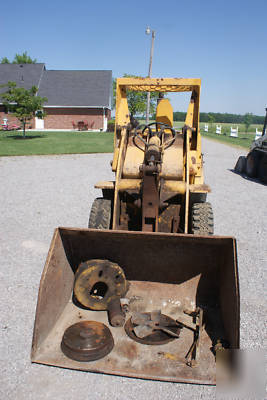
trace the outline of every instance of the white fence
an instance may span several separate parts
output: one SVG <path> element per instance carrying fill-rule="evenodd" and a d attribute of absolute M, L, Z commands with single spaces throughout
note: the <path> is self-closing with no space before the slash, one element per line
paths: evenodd
<path fill-rule="evenodd" d="M 235 128 L 234 129 L 231 125 L 230 134 L 230 136 L 233 137 L 238 137 L 238 126 Z"/>
<path fill-rule="evenodd" d="M 239 128 L 238 126 L 234 127 L 231 126 L 230 129 L 230 137 L 237 138 L 238 138 L 238 132 Z M 222 135 L 222 125 L 216 125 L 216 131 L 215 129 L 216 134 Z M 262 136 L 262 131 L 259 131 L 256 127 L 255 138 L 254 140 L 256 140 Z M 203 128 L 204 132 L 208 132 L 209 130 L 209 125 L 205 123 Z M 226 135 L 226 133 L 223 134 Z"/>
<path fill-rule="evenodd" d="M 222 134 L 221 130 L 222 126 L 220 125 L 216 125 L 216 134 Z"/>

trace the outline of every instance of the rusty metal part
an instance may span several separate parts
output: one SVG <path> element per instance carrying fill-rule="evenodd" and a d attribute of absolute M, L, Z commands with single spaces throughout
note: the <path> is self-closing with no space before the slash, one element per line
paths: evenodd
<path fill-rule="evenodd" d="M 122 230 L 129 230 L 129 219 L 130 219 L 128 211 L 129 205 L 130 204 L 128 200 L 128 203 L 126 198 L 125 200 L 125 194 L 124 194 L 120 200 L 120 208 L 119 225 L 119 229 Z"/>
<path fill-rule="evenodd" d="M 128 336 L 134 340 L 140 343 L 150 345 L 156 345 L 165 344 L 179 337 L 181 326 L 174 320 L 166 315 L 163 314 L 159 311 L 155 312 L 149 313 L 136 313 L 126 322 L 125 326 L 125 330 Z"/>
<path fill-rule="evenodd" d="M 74 360 L 86 362 L 97 360 L 106 356 L 114 348 L 114 341 L 109 328 L 102 323 L 94 321 L 83 321 L 74 324 L 67 328 L 63 336 L 61 344 L 61 349 L 66 356 Z"/>
<path fill-rule="evenodd" d="M 121 298 L 120 300 L 120 304 L 123 312 L 125 313 L 129 312 L 129 306 L 130 302 L 128 298 Z"/>
<path fill-rule="evenodd" d="M 55 230 L 41 280 L 37 306 L 31 357 L 33 362 L 65 368 L 126 376 L 137 378 L 190 383 L 215 384 L 216 376 L 215 354 L 210 350 L 218 338 L 224 338 L 232 349 L 239 348 L 239 300 L 238 275 L 235 240 L 230 237 L 211 237 L 176 234 L 94 230 L 62 227 Z M 199 306 L 203 308 L 206 323 L 200 343 L 201 355 L 198 368 L 191 368 L 174 360 L 158 355 L 159 350 L 182 357 L 191 346 L 193 339 L 192 330 L 183 329 L 179 339 L 172 341 L 165 346 L 144 346 L 129 338 L 122 328 L 111 328 L 116 345 L 108 356 L 99 360 L 82 364 L 63 355 L 60 345 L 66 327 L 82 320 L 98 320 L 107 325 L 107 313 L 78 308 L 73 301 L 73 290 L 74 276 L 78 265 L 85 260 L 107 258 L 123 266 L 124 272 L 131 284 L 126 296 L 129 300 L 131 313 L 142 310 L 161 309 L 164 314 L 183 319 L 185 323 L 191 323 L 191 317 L 180 315 L 180 311 Z"/>
<path fill-rule="evenodd" d="M 160 149 L 161 142 L 159 137 L 155 135 L 150 138 L 145 152 L 145 161 L 147 164 L 151 161 L 155 162 L 160 162 L 161 160 L 161 147 Z"/>
<path fill-rule="evenodd" d="M 143 179 L 142 196 L 142 230 L 146 232 L 154 232 L 158 231 L 158 221 L 159 199 L 158 184 L 157 179 L 157 175 L 147 174 L 145 170 Z M 150 166 L 144 166 L 145 169 Z"/>
<path fill-rule="evenodd" d="M 217 338 L 216 344 L 213 346 L 212 350 L 215 355 L 216 358 L 217 356 L 217 351 L 222 351 L 228 349 L 229 349 L 230 345 L 229 347 L 229 342 L 223 339 L 219 338 L 218 340 Z"/>
<path fill-rule="evenodd" d="M 179 228 L 180 217 L 180 213 L 181 205 L 179 204 L 170 204 L 163 210 L 162 210 L 159 216 L 159 221 L 158 230 L 161 232 L 170 232 L 177 233 Z"/>
<path fill-rule="evenodd" d="M 124 325 L 125 319 L 125 315 L 121 307 L 120 301 L 120 297 L 116 297 L 109 302 L 108 307 L 108 311 L 109 321 L 112 327 L 120 327 Z"/>
<path fill-rule="evenodd" d="M 196 322 L 194 334 L 194 340 L 185 358 L 188 366 L 193 367 L 197 366 L 199 359 L 199 353 L 200 341 L 203 328 L 203 310 L 199 307 L 197 307 L 195 311 L 192 312 L 184 311 L 186 314 L 190 315 L 194 318 Z"/>
<path fill-rule="evenodd" d="M 122 269 L 119 265 L 108 260 L 98 259 L 92 259 L 80 264 L 75 274 L 74 290 L 74 294 L 79 303 L 88 308 L 94 310 L 107 310 L 109 302 L 114 298 L 122 297 L 126 294 L 128 287 L 125 275 Z"/>
<path fill-rule="evenodd" d="M 195 351 L 197 345 L 197 341 L 196 337 L 195 337 L 193 342 L 185 358 L 186 362 L 187 365 L 191 367 L 195 367 L 196 365 L 196 360 L 193 355 L 193 354 Z"/>
<path fill-rule="evenodd" d="M 159 198 L 159 184 L 158 179 L 160 168 L 162 154 L 161 139 L 162 131 L 157 131 L 158 127 L 156 122 L 156 131 L 152 132 L 150 125 L 155 125 L 153 124 L 146 125 L 142 132 L 143 135 L 146 130 L 148 130 L 148 142 L 143 142 L 146 144 L 145 149 L 145 154 L 144 163 L 140 166 L 140 170 L 142 178 L 142 230 L 148 232 L 157 232 L 158 230 Z M 158 123 L 162 126 L 164 124 Z M 141 141 L 144 141 L 143 137 Z"/>
<path fill-rule="evenodd" d="M 134 325 L 138 325 L 134 328 L 134 332 L 138 338 L 143 338 L 151 333 L 156 330 L 160 330 L 176 338 L 179 338 L 179 333 L 174 332 L 169 325 L 169 321 L 164 321 L 161 317 L 162 315 L 160 310 L 156 310 L 149 313 L 137 313 L 133 314 L 131 320 Z"/>
<path fill-rule="evenodd" d="M 136 196 L 133 196 L 129 193 L 125 192 L 121 194 L 120 199 L 120 206 L 119 229 L 122 230 L 141 230 L 142 224 L 142 217 L 141 208 L 136 205 L 137 203 L 138 205 L 138 200 L 140 200 L 140 204 L 141 203 L 141 199 L 137 199 L 136 201 Z"/>
<path fill-rule="evenodd" d="M 194 357 L 195 363 L 197 363 L 199 359 L 200 351 L 200 342 L 202 334 L 203 328 L 204 328 L 203 321 L 203 309 L 199 307 L 195 310 L 197 310 L 196 323 L 196 335 L 197 333 L 195 352 Z"/>

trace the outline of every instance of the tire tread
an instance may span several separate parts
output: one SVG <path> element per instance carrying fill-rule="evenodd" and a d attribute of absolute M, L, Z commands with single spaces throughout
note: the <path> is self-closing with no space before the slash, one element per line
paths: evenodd
<path fill-rule="evenodd" d="M 89 219 L 88 228 L 97 229 L 110 229 L 111 221 L 111 200 L 103 198 L 96 198 L 93 203 L 92 205 L 90 214 Z"/>
<path fill-rule="evenodd" d="M 206 203 L 197 203 L 193 204 L 191 212 L 191 233 L 198 235 L 212 235 L 214 231 L 214 223 L 212 207 L 210 203 L 208 202 L 204 202 Z"/>

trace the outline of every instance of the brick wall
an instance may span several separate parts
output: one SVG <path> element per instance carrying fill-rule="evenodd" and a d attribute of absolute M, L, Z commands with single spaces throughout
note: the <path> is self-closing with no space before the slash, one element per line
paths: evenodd
<path fill-rule="evenodd" d="M 43 108 L 47 115 L 44 120 L 44 129 L 73 129 L 73 121 L 76 126 L 78 121 L 83 121 L 88 122 L 89 129 L 103 129 L 103 108 L 96 109 L 76 108 Z M 4 106 L 0 105 L 0 124 L 4 123 L 3 122 L 3 118 L 8 118 L 8 124 L 12 124 L 21 125 L 17 118 L 6 112 Z M 111 117 L 111 112 L 109 109 L 105 109 L 105 115 L 109 120 Z M 34 130 L 35 126 L 35 121 L 34 119 L 30 121 L 30 125 Z"/>
<path fill-rule="evenodd" d="M 10 125 L 14 124 L 20 126 L 21 124 L 19 120 L 11 114 L 6 112 L 6 110 L 4 106 L 0 105 L 0 125 L 4 124 L 3 123 L 3 119 L 5 118 L 9 121 L 7 121 L 8 125 Z M 34 119 L 30 121 L 30 124 L 27 124 L 27 127 L 28 129 L 30 125 L 33 129 L 35 126 L 35 121 Z"/>
<path fill-rule="evenodd" d="M 44 129 L 73 129 L 73 121 L 76 126 L 79 121 L 84 121 L 88 123 L 89 129 L 103 129 L 103 108 L 97 109 L 75 108 L 44 108 L 44 110 L 47 114 L 44 121 Z M 110 110 L 105 110 L 105 113 L 108 118 L 110 118 Z"/>

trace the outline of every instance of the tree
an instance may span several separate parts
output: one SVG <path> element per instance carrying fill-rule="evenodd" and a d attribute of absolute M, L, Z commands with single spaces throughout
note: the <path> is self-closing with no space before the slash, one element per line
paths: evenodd
<path fill-rule="evenodd" d="M 11 62 L 14 64 L 34 64 L 38 61 L 36 59 L 32 59 L 31 57 L 27 55 L 27 51 L 23 52 L 25 53 L 20 54 L 16 53 L 13 61 Z M 3 64 L 7 64 L 6 63 L 10 64 L 10 62 L 8 58 L 7 57 L 3 57 L 1 60 L 2 65 Z"/>
<path fill-rule="evenodd" d="M 138 91 L 127 90 L 127 98 L 130 115 L 132 117 L 136 116 L 138 114 L 144 114 L 146 110 L 147 93 L 146 92 Z M 158 96 L 158 92 L 151 92 L 150 110 L 150 114 L 151 113 L 155 112 L 157 101 Z M 114 79 L 113 82 L 113 97 L 112 108 L 115 108 L 116 102 L 116 79 Z M 139 76 L 124 74 L 123 77 L 136 78 L 140 78 Z"/>
<path fill-rule="evenodd" d="M 4 104 L 11 113 L 22 123 L 23 129 L 23 138 L 25 139 L 26 135 L 25 134 L 26 126 L 27 122 L 36 116 L 39 118 L 44 118 L 45 114 L 43 111 L 43 103 L 48 99 L 45 97 L 41 97 L 36 95 L 38 90 L 36 86 L 33 86 L 31 89 L 27 90 L 24 88 L 17 88 L 15 82 L 9 81 L 7 85 L 1 85 L 2 87 L 7 86 L 8 90 L 1 95 Z"/>
<path fill-rule="evenodd" d="M 246 130 L 247 133 L 248 131 L 248 129 L 252 122 L 253 118 L 253 117 L 252 113 L 246 113 L 244 116 L 244 122 Z"/>
<path fill-rule="evenodd" d="M 3 57 L 1 60 L 1 64 L 10 64 L 10 62 L 7 57 Z"/>
<path fill-rule="evenodd" d="M 173 117 L 174 121 L 185 121 L 186 116 L 186 112 L 181 112 L 177 111 L 173 113 Z"/>
<path fill-rule="evenodd" d="M 12 63 L 15 64 L 34 64 L 38 61 L 36 59 L 32 59 L 31 57 L 27 55 L 27 51 L 26 51 L 21 55 L 17 53 L 16 54 Z"/>
<path fill-rule="evenodd" d="M 213 124 L 215 119 L 213 115 L 209 113 L 208 116 L 208 121 L 211 125 L 212 127 L 212 123 Z"/>

